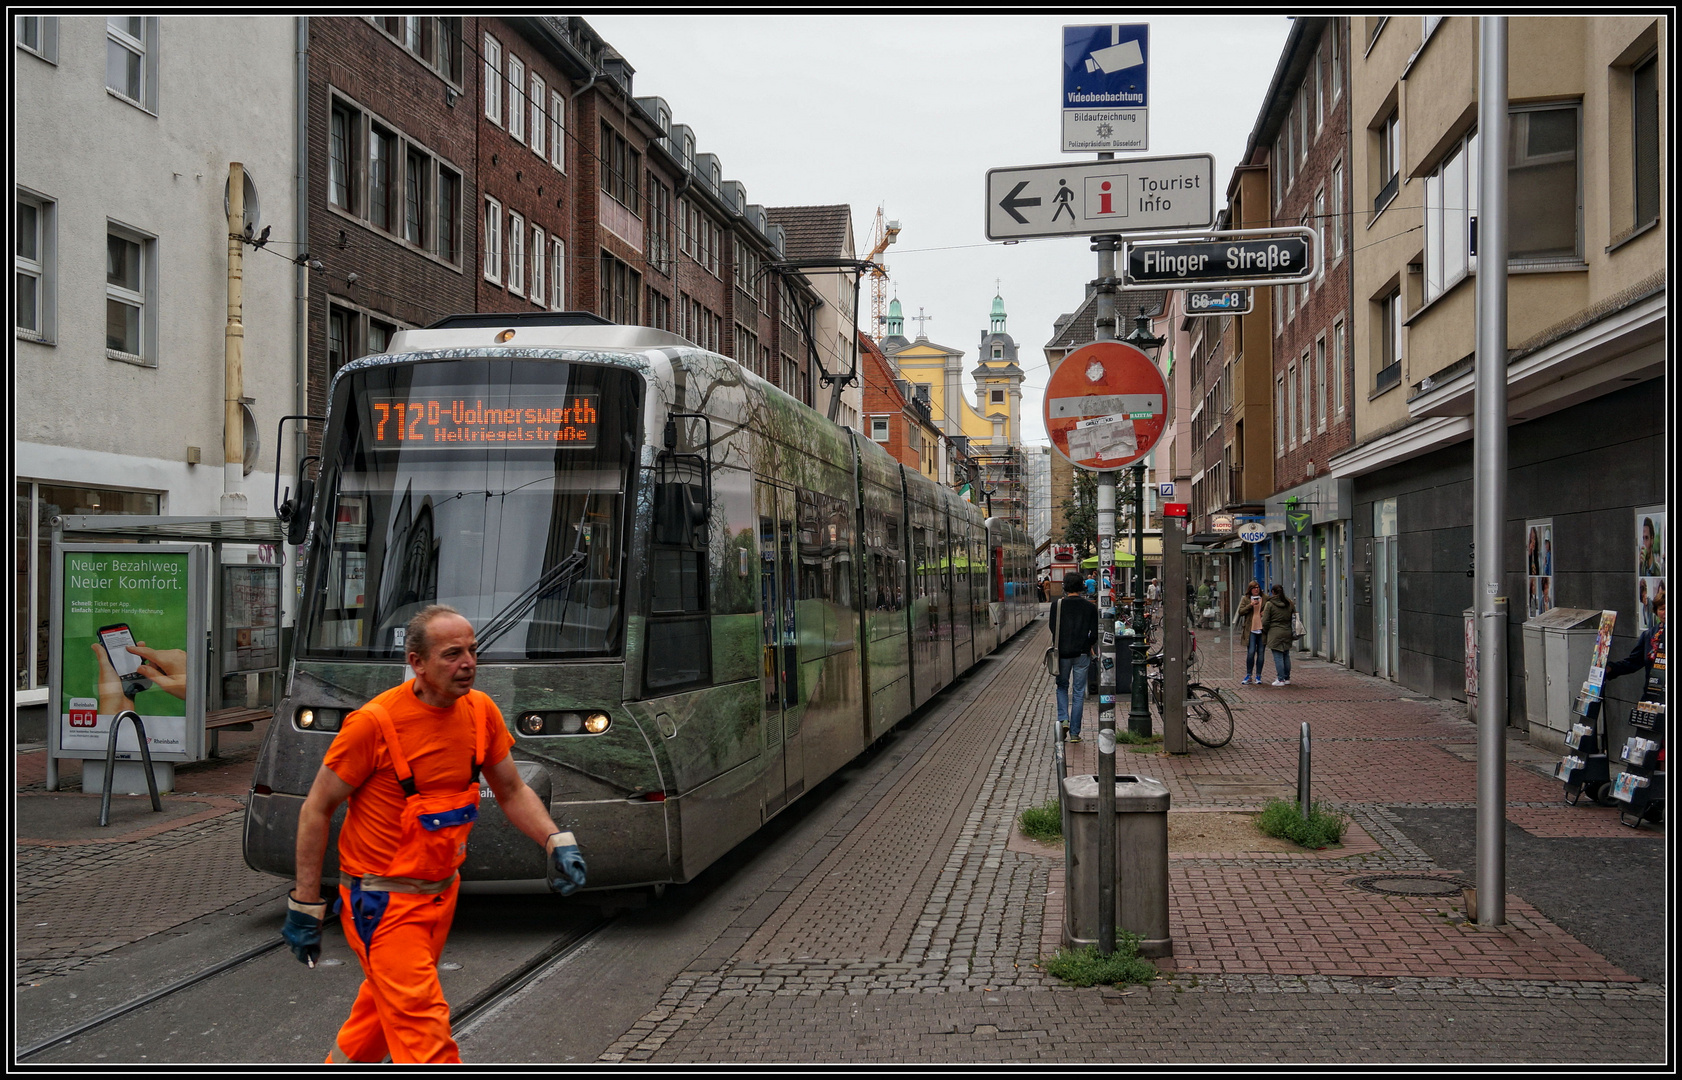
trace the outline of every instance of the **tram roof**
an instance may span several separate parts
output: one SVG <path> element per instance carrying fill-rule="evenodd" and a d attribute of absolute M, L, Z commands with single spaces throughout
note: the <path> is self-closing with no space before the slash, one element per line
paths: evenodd
<path fill-rule="evenodd" d="M 505 321 L 473 320 L 484 325 L 454 326 L 397 331 L 388 345 L 386 354 L 442 350 L 488 348 L 555 349 L 586 351 L 632 351 L 673 348 L 700 348 L 692 342 L 673 333 L 648 327 L 605 324 L 585 325 L 532 325 L 512 316 Z"/>

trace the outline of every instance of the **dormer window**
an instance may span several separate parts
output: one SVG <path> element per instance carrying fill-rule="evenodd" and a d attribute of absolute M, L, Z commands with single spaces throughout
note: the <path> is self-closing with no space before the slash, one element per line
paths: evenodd
<path fill-rule="evenodd" d="M 1002 346 L 996 345 L 993 348 L 992 355 L 993 359 L 998 360 L 1003 359 L 1003 351 Z"/>

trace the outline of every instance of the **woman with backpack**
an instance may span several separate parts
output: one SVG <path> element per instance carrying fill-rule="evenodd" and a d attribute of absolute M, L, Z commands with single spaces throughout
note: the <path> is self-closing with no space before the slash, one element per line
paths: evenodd
<path fill-rule="evenodd" d="M 1273 653 L 1276 676 L 1272 686 L 1290 685 L 1290 651 L 1294 640 L 1293 619 L 1296 610 L 1294 604 L 1286 595 L 1281 585 L 1275 584 L 1262 610 L 1262 633 L 1268 647 Z"/>

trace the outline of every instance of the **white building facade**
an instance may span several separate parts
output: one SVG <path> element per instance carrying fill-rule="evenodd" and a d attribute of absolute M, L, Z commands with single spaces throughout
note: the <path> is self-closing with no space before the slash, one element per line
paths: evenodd
<path fill-rule="evenodd" d="M 68 17 L 14 17 L 16 355 L 12 386 L 18 551 L 16 688 L 20 705 L 45 702 L 51 521 L 58 514 L 129 513 L 209 516 L 222 513 L 224 490 L 224 361 L 229 269 L 226 191 L 231 161 L 246 170 L 247 221 L 270 234 L 264 249 L 243 246 L 244 393 L 259 447 L 242 479 L 249 516 L 271 514 L 276 429 L 281 416 L 300 411 L 297 324 L 297 118 L 298 18 Z M 282 552 L 267 550 L 236 556 L 279 561 Z"/>

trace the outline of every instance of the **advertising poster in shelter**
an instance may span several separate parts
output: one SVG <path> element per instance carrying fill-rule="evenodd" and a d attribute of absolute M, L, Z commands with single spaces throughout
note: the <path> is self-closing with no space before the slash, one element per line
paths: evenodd
<path fill-rule="evenodd" d="M 190 554 L 180 551 L 155 552 L 137 545 L 114 550 L 63 551 L 60 700 L 61 749 L 104 753 L 113 717 L 129 709 L 141 715 L 152 754 L 187 754 L 187 696 L 197 672 L 189 669 Z M 133 726 L 125 723 L 116 748 L 121 752 L 140 752 Z"/>
<path fill-rule="evenodd" d="M 1555 606 L 1552 530 L 1552 519 L 1534 519 L 1526 522 L 1526 588 L 1527 618 L 1533 618 L 1550 610 Z"/>
<path fill-rule="evenodd" d="M 1638 620 L 1637 632 L 1644 631 L 1654 625 L 1656 609 L 1665 596 L 1666 557 L 1665 553 L 1667 513 L 1664 505 L 1635 509 L 1637 614 Z"/>

